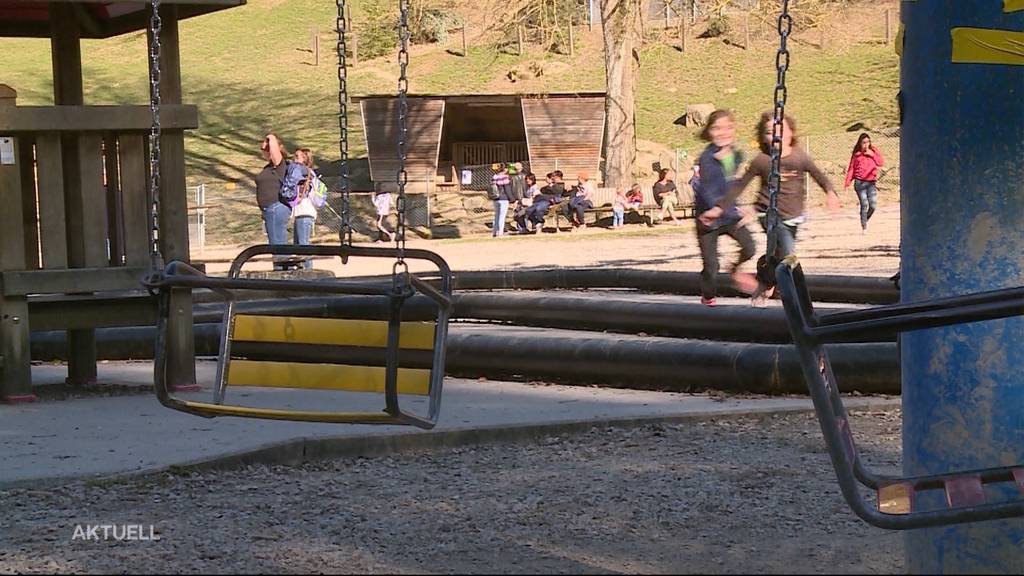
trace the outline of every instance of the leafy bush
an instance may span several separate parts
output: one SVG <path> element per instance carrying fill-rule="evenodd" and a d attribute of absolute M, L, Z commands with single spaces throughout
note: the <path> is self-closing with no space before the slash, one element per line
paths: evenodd
<path fill-rule="evenodd" d="M 355 23 L 358 35 L 358 53 L 360 59 L 374 58 L 393 52 L 398 44 L 397 29 L 398 20 L 397 16 L 396 3 L 391 0 L 367 0 L 363 6 L 363 21 Z"/>
<path fill-rule="evenodd" d="M 415 43 L 431 43 L 447 41 L 449 30 L 461 26 L 461 19 L 457 16 L 442 8 L 426 8 L 416 14 L 410 24 L 411 41 Z"/>
<path fill-rule="evenodd" d="M 708 27 L 704 34 L 701 35 L 702 37 L 711 38 L 723 36 L 729 32 L 731 27 L 728 17 L 721 15 L 717 15 L 709 18 L 708 23 Z"/>

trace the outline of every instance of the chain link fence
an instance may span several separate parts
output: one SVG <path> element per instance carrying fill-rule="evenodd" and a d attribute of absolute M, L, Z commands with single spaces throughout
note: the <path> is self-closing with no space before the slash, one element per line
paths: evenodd
<path fill-rule="evenodd" d="M 860 131 L 830 134 L 802 136 L 801 144 L 815 162 L 835 185 L 837 190 L 841 193 L 850 159 Z M 900 139 L 898 134 L 878 132 L 870 133 L 872 144 L 880 151 L 885 165 L 880 169 L 877 184 L 880 202 L 898 202 L 900 198 Z M 810 194 L 813 198 L 814 183 L 809 183 Z"/>
<path fill-rule="evenodd" d="M 230 183 L 220 182 L 206 182 L 190 189 L 189 228 L 191 250 L 199 256 L 210 245 L 241 245 L 265 242 L 266 236 L 256 198 L 255 185 L 251 182 Z M 339 177 L 326 177 L 322 179 L 330 190 L 326 204 L 318 212 L 313 234 L 313 242 L 336 242 L 341 231 L 343 211 Z M 376 239 L 377 235 L 376 224 L 376 210 L 372 202 L 372 195 L 367 192 L 351 192 L 350 219 L 356 240 Z M 430 195 L 423 193 L 406 194 L 406 225 L 411 228 L 428 228 L 432 226 Z M 391 215 L 385 219 L 384 226 L 393 231 L 397 222 L 397 194 L 392 193 Z"/>

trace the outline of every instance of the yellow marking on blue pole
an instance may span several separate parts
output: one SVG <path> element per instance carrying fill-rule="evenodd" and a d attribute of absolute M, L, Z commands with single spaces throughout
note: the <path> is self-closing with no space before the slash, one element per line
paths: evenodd
<path fill-rule="evenodd" d="M 1004 12 L 1008 13 L 1013 12 L 1020 11 L 1024 10 L 1024 0 L 1004 0 Z"/>
<path fill-rule="evenodd" d="M 959 63 L 993 64 L 1012 65 L 1024 65 L 1024 32 L 994 29 L 960 27 L 952 29 L 952 62 Z"/>
<path fill-rule="evenodd" d="M 387 347 L 388 321 L 273 316 L 239 314 L 234 317 L 232 339 L 238 341 L 377 347 Z M 399 348 L 406 349 L 433 350 L 435 325 L 431 322 L 401 322 Z"/>
<path fill-rule="evenodd" d="M 234 360 L 229 365 L 226 383 L 230 386 L 281 388 L 383 393 L 385 388 L 385 367 L 331 364 Z M 427 369 L 416 369 L 398 368 L 398 390 L 399 394 L 425 395 L 429 393 L 431 371 Z"/>

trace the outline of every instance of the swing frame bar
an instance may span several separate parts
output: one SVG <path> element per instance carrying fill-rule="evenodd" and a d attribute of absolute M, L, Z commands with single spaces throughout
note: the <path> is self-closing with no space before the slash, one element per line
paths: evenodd
<path fill-rule="evenodd" d="M 789 256 L 776 268 L 776 276 L 782 295 L 787 319 L 827 448 L 845 501 L 857 515 L 870 524 L 884 529 L 901 530 L 1024 516 L 1024 465 L 991 468 L 906 478 L 878 474 L 866 467 L 857 450 L 835 376 L 824 347 L 824 343 L 849 341 L 865 334 L 880 335 L 1024 315 L 1024 287 L 995 290 L 914 303 L 892 305 L 818 316 L 814 310 L 797 257 Z M 1016 500 L 981 503 L 976 499 L 964 500 L 958 497 L 959 488 L 966 484 L 980 490 L 984 484 L 1014 483 L 1018 491 Z M 948 509 L 914 511 L 913 506 L 914 495 L 919 492 L 946 490 Z M 878 492 L 879 499 L 877 507 L 866 499 L 859 485 Z M 894 492 L 902 494 L 898 502 L 886 497 Z"/>

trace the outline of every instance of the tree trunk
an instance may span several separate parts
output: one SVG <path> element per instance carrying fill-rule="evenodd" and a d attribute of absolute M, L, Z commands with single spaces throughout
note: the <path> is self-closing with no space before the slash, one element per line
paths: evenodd
<path fill-rule="evenodd" d="M 641 35 L 641 0 L 600 0 L 603 30 L 606 77 L 606 118 L 604 142 L 604 187 L 624 187 L 632 184 L 636 154 L 635 89 L 639 72 L 639 54 Z"/>

